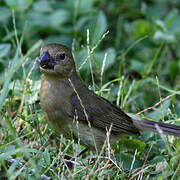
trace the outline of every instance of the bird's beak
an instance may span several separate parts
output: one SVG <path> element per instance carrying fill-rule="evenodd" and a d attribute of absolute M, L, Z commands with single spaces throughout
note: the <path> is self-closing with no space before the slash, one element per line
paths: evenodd
<path fill-rule="evenodd" d="M 53 58 L 49 55 L 48 51 L 44 52 L 41 56 L 39 61 L 40 63 L 40 67 L 44 69 L 54 69 L 55 64 L 56 64 Z"/>
<path fill-rule="evenodd" d="M 48 62 L 50 60 L 50 56 L 48 52 L 46 52 L 42 54 L 39 60 L 40 64 L 41 65 L 45 64 L 47 60 Z"/>

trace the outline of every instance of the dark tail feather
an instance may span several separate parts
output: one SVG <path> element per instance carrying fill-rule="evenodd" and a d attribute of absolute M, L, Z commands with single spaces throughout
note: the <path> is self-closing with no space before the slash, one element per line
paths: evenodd
<path fill-rule="evenodd" d="M 136 127 L 140 130 L 147 131 L 151 131 L 161 133 L 162 131 L 162 133 L 171 135 L 175 136 L 180 137 L 180 126 L 173 125 L 173 124 L 158 122 L 146 120 L 139 120 L 133 119 L 133 122 Z"/>

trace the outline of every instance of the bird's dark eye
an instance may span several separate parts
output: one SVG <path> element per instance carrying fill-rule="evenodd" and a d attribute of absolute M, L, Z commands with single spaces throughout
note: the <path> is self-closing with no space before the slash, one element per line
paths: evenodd
<path fill-rule="evenodd" d="M 65 58 L 65 53 L 62 53 L 58 55 L 58 57 L 60 60 L 64 60 Z"/>

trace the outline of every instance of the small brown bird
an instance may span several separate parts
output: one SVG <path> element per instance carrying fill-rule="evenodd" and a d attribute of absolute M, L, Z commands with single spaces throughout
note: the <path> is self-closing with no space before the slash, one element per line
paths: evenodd
<path fill-rule="evenodd" d="M 166 123 L 151 121 L 139 120 L 131 118 L 118 107 L 107 100 L 97 95 L 86 87 L 82 82 L 78 76 L 75 67 L 75 65 L 72 54 L 68 48 L 59 44 L 49 44 L 42 48 L 40 52 L 40 70 L 42 73 L 41 81 L 40 100 L 41 106 L 43 111 L 46 115 L 48 121 L 55 129 L 58 134 L 62 134 L 69 138 L 73 137 L 76 141 L 79 137 L 81 143 L 87 147 L 93 150 L 97 149 L 100 150 L 106 138 L 106 132 L 111 126 L 110 140 L 118 140 L 127 135 L 140 135 L 140 130 L 152 131 L 157 132 L 162 131 L 163 133 L 180 137 L 180 126 Z"/>

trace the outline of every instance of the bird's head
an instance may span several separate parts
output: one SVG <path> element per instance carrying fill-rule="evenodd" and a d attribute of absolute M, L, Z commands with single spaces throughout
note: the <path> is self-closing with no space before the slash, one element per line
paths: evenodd
<path fill-rule="evenodd" d="M 40 50 L 40 57 L 39 62 L 40 60 L 39 68 L 40 66 L 40 71 L 45 74 L 58 76 L 65 77 L 70 77 L 75 70 L 75 66 L 72 54 L 70 50 L 65 46 L 60 44 L 49 44 L 45 46 Z"/>

